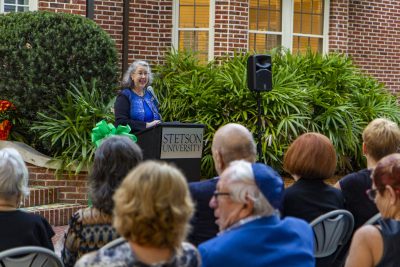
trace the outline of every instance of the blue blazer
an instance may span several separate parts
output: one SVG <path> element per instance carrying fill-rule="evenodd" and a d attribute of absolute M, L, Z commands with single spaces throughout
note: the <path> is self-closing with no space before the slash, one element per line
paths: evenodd
<path fill-rule="evenodd" d="M 282 220 L 276 214 L 268 217 L 263 217 L 247 223 L 226 232 L 200 245 L 199 249 L 202 259 L 202 267 L 220 267 L 224 266 L 235 267 L 265 267 L 269 266 L 274 267 L 315 267 L 315 262 L 313 252 L 313 235 L 312 228 L 305 221 L 298 219 L 289 217 Z"/>
<path fill-rule="evenodd" d="M 192 198 L 194 200 L 196 209 L 195 208 L 195 213 L 191 221 L 192 230 L 188 238 L 189 242 L 197 246 L 201 243 L 215 237 L 219 230 L 217 224 L 215 223 L 214 210 L 209 207 L 209 203 L 216 189 L 216 185 L 219 179 L 216 177 L 209 180 L 197 182 L 193 182 L 189 183 L 189 187 Z"/>

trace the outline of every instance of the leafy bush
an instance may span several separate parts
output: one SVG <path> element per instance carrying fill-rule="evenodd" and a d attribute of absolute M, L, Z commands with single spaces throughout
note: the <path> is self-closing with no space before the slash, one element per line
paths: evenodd
<path fill-rule="evenodd" d="M 273 61 L 273 91 L 262 94 L 262 149 L 266 163 L 281 171 L 283 154 L 294 139 L 302 133 L 312 131 L 323 133 L 331 139 L 337 149 L 338 161 L 338 171 L 345 172 L 353 168 L 360 168 L 363 164 L 361 154 L 361 134 L 364 127 L 375 117 L 385 117 L 400 123 L 400 110 L 395 97 L 390 94 L 374 79 L 363 74 L 352 62 L 350 58 L 339 54 L 322 55 L 309 52 L 303 55 L 294 55 L 287 51 L 276 50 L 272 52 Z M 202 161 L 202 177 L 210 177 L 215 174 L 210 149 L 213 136 L 217 128 L 229 122 L 236 122 L 246 126 L 256 137 L 257 129 L 257 102 L 255 96 L 247 87 L 246 63 L 249 54 L 238 54 L 231 58 L 225 58 L 218 64 L 201 65 L 192 54 L 171 52 L 167 56 L 165 64 L 157 67 L 157 75 L 154 85 L 161 99 L 161 111 L 166 121 L 196 122 L 206 125 L 205 144 Z"/>
<path fill-rule="evenodd" d="M 48 115 L 41 113 L 38 114 L 40 120 L 35 122 L 33 128 L 40 135 L 40 139 L 50 143 L 53 150 L 53 159 L 61 161 L 61 168 L 57 171 L 61 171 L 65 169 L 70 170 L 76 167 L 76 173 L 79 173 L 81 169 L 89 167 L 93 159 L 95 147 L 91 140 L 91 130 L 95 127 L 96 123 L 104 119 L 109 122 L 113 121 L 114 117 L 112 110 L 114 99 L 107 103 L 103 94 L 96 88 L 97 84 L 93 79 L 89 88 L 82 78 L 79 87 L 71 84 L 71 90 L 66 90 L 66 97 L 57 97 L 58 103 L 61 107 L 60 109 L 53 106 L 49 108 L 55 113 Z"/>
<path fill-rule="evenodd" d="M 64 98 L 70 83 L 78 84 L 81 76 L 87 83 L 93 78 L 97 80 L 97 88 L 106 99 L 110 99 L 113 90 L 116 86 L 118 77 L 117 62 L 117 53 L 114 42 L 105 31 L 100 28 L 95 22 L 80 16 L 71 14 L 47 12 L 24 12 L 0 15 L 0 94 L 2 98 L 10 100 L 17 106 L 22 116 L 23 125 L 17 125 L 17 128 L 25 128 L 19 132 L 24 132 L 35 147 L 36 137 L 34 132 L 28 132 L 31 122 L 38 119 L 38 112 L 49 115 L 54 111 L 48 107 L 53 106 L 57 111 L 62 107 L 57 98 Z"/>

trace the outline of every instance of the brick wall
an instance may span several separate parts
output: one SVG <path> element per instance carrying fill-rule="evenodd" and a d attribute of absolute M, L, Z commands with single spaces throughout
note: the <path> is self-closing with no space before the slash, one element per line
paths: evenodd
<path fill-rule="evenodd" d="M 55 12 L 60 12 L 76 14 L 83 15 L 83 17 L 86 13 L 86 0 L 39 0 L 38 2 L 38 6 L 39 10 L 45 10 Z"/>
<path fill-rule="evenodd" d="M 349 33 L 348 48 L 347 52 L 353 57 L 355 63 L 382 82 L 384 82 L 390 91 L 400 91 L 400 1 L 396 0 L 381 0 L 367 1 L 369 0 L 357 1 L 352 0 L 349 5 Z"/>
<path fill-rule="evenodd" d="M 216 58 L 227 54 L 232 55 L 234 51 L 247 51 L 248 43 L 248 19 L 249 5 L 248 0 L 235 0 L 227 1 L 222 0 L 220 1 L 215 1 L 215 23 L 214 54 Z"/>
<path fill-rule="evenodd" d="M 128 61 L 130 64 L 133 60 L 140 59 L 147 60 L 153 64 L 161 62 L 164 57 L 165 52 L 172 46 L 172 0 L 159 0 L 155 1 L 143 0 L 130 1 L 130 18 L 129 25 L 130 29 L 129 44 L 129 57 Z"/>
<path fill-rule="evenodd" d="M 349 18 L 349 0 L 343 0 L 339 1 L 330 1 L 330 12 L 329 35 L 329 50 L 338 52 L 342 53 L 347 51 L 347 47 L 349 26 L 348 22 Z"/>
<path fill-rule="evenodd" d="M 330 50 L 335 51 L 344 52 L 351 56 L 356 64 L 368 73 L 386 84 L 386 88 L 392 92 L 400 92 L 400 19 L 400 1 L 396 0 L 378 0 L 372 1 L 364 0 L 360 1 L 350 0 L 336 0 L 331 2 L 330 41 Z"/>
<path fill-rule="evenodd" d="M 122 44 L 123 36 L 123 0 L 111 0 L 105 1 L 94 1 L 94 21 L 99 25 L 106 31 L 108 32 L 111 37 L 115 40 L 117 49 L 119 53 L 120 65 L 122 61 L 122 48 L 123 42 Z M 86 5 L 86 0 L 84 1 Z"/>
<path fill-rule="evenodd" d="M 70 177 L 66 174 L 58 179 L 55 178 L 54 171 L 48 169 L 27 164 L 29 172 L 29 186 L 58 187 L 58 200 L 63 203 L 87 204 L 87 183 L 86 179 L 87 175 L 86 173 L 82 173 L 76 176 L 72 176 Z"/>

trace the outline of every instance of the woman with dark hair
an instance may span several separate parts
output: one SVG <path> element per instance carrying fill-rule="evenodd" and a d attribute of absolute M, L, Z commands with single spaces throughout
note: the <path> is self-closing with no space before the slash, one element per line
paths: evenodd
<path fill-rule="evenodd" d="M 122 89 L 116 99 L 114 107 L 115 115 L 115 126 L 122 125 L 129 125 L 132 132 L 137 132 L 147 128 L 155 126 L 161 122 L 161 117 L 158 109 L 159 103 L 157 98 L 151 86 L 152 78 L 152 74 L 150 66 L 146 61 L 138 60 L 133 62 L 125 73 L 121 84 Z"/>
<path fill-rule="evenodd" d="M 64 247 L 62 251 L 62 259 L 66 267 L 70 266 L 74 266 L 75 262 L 84 254 L 98 249 L 107 243 L 117 238 L 118 234 L 112 226 L 112 211 L 114 207 L 112 196 L 124 178 L 138 163 L 142 161 L 142 154 L 141 150 L 137 144 L 127 137 L 119 136 L 114 136 L 105 140 L 96 151 L 92 171 L 88 177 L 89 187 L 89 192 L 93 206 L 77 211 L 72 217 L 69 224 L 69 228 L 65 236 L 65 240 Z"/>
<path fill-rule="evenodd" d="M 378 209 L 381 214 L 382 219 L 378 221 L 378 225 L 366 225 L 358 229 L 354 235 L 345 267 L 370 267 L 374 266 L 381 267 L 394 267 L 400 266 L 400 232 L 400 154 L 396 153 L 382 158 L 377 164 L 372 174 L 373 186 L 367 192 L 369 198 L 375 202 Z"/>

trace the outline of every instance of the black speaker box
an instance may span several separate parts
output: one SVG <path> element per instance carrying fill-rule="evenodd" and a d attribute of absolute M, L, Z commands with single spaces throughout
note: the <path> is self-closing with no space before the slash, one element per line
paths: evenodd
<path fill-rule="evenodd" d="M 248 86 L 251 91 L 272 91 L 272 61 L 270 55 L 253 55 L 248 58 L 247 65 L 247 72 Z"/>

